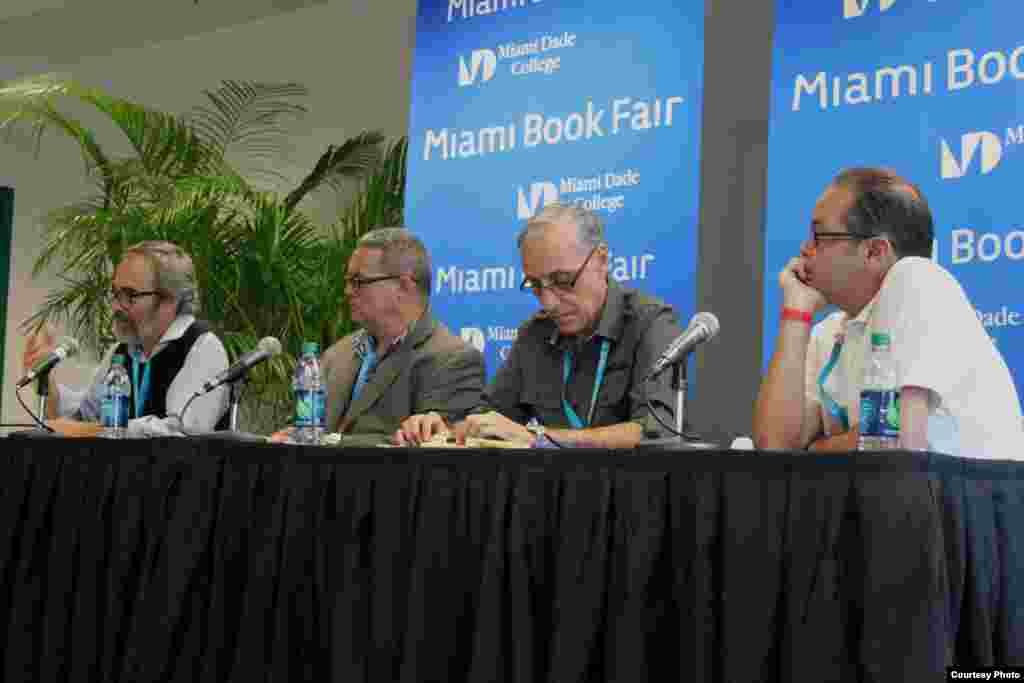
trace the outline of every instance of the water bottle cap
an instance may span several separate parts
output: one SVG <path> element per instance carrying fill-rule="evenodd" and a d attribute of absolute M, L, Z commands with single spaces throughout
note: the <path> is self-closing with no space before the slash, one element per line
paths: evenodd
<path fill-rule="evenodd" d="M 307 341 L 303 343 L 302 350 L 303 354 L 311 353 L 316 354 L 319 352 L 319 343 L 312 341 Z"/>
<path fill-rule="evenodd" d="M 876 332 L 871 334 L 871 342 L 872 346 L 891 346 L 891 335 L 886 332 Z"/>
<path fill-rule="evenodd" d="M 125 365 L 125 356 L 121 354 L 115 354 L 112 356 L 111 365 Z"/>

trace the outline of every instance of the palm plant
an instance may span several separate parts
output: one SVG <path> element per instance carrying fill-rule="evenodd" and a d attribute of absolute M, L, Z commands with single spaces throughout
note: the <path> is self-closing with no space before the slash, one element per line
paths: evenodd
<path fill-rule="evenodd" d="M 193 256 L 204 317 L 214 325 L 232 358 L 253 347 L 257 339 L 269 335 L 282 338 L 287 352 L 252 375 L 257 400 L 280 404 L 287 398 L 290 371 L 303 340 L 316 339 L 325 347 L 353 328 L 343 301 L 343 270 L 359 236 L 376 226 L 401 223 L 405 173 L 405 139 L 383 150 L 384 136 L 368 131 L 327 149 L 304 179 L 287 194 L 258 189 L 256 182 L 284 183 L 273 164 L 282 154 L 287 124 L 307 111 L 298 101 L 308 93 L 301 85 L 227 81 L 214 91 L 205 92 L 207 103 L 184 116 L 169 115 L 54 76 L 40 76 L 0 85 L 0 131 L 32 134 L 38 147 L 45 132 L 53 128 L 78 144 L 86 160 L 87 175 L 97 187 L 93 198 L 53 211 L 44 222 L 44 246 L 34 265 L 34 275 L 59 265 L 59 282 L 25 326 L 38 326 L 49 320 L 61 322 L 96 354 L 111 341 L 108 295 L 112 268 L 128 245 L 151 238 L 176 242 Z M 108 155 L 89 128 L 66 112 L 66 100 L 85 102 L 113 122 L 130 143 L 133 154 L 123 159 Z M 324 187 L 340 188 L 351 182 L 359 183 L 357 196 L 335 224 L 323 229 L 299 208 L 304 198 Z"/>

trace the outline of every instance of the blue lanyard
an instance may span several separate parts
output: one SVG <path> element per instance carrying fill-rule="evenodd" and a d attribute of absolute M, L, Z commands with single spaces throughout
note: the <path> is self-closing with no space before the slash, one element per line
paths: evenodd
<path fill-rule="evenodd" d="M 595 378 L 590 407 L 585 425 L 581 420 L 564 395 L 567 391 L 569 378 L 571 373 L 573 360 L 571 350 L 566 349 L 563 356 L 563 395 L 562 400 L 564 412 L 573 429 L 581 429 L 590 425 L 593 419 L 598 393 L 603 380 L 610 346 L 608 339 L 603 339 L 601 346 L 600 357 Z"/>
<path fill-rule="evenodd" d="M 356 351 L 362 356 L 362 361 L 358 375 L 354 384 L 350 400 L 350 405 L 356 401 L 367 381 L 368 375 L 370 370 L 376 362 L 376 353 L 374 344 L 372 338 L 367 337 L 365 344 L 361 349 Z"/>
<path fill-rule="evenodd" d="M 850 428 L 848 412 L 844 406 L 839 405 L 827 391 L 825 388 L 825 382 L 834 369 L 839 359 L 843 344 L 842 339 L 837 339 L 835 343 L 829 360 L 819 375 L 818 382 L 819 395 L 824 406 L 833 417 L 840 422 L 844 431 L 848 431 Z"/>
<path fill-rule="evenodd" d="M 133 354 L 132 372 L 133 392 L 136 418 L 142 417 L 143 410 L 149 389 L 150 381 L 150 370 L 151 366 L 148 361 L 145 362 L 141 361 L 141 355 L 137 354 Z M 139 383 L 139 368 L 140 364 L 145 366 L 141 386 Z"/>

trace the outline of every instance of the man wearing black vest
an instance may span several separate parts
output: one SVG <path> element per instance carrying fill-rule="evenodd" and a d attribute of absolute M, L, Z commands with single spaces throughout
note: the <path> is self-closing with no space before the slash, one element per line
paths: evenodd
<path fill-rule="evenodd" d="M 47 418 L 52 429 L 69 436 L 93 436 L 101 432 L 100 419 L 103 384 L 113 354 L 123 354 L 132 384 L 128 430 L 131 436 L 163 436 L 183 434 L 180 414 L 190 396 L 207 380 L 228 367 L 227 354 L 221 342 L 205 322 L 196 319 L 194 315 L 198 307 L 192 259 L 180 248 L 170 242 L 148 241 L 129 247 L 115 270 L 111 292 L 114 331 L 119 343 L 106 356 L 89 387 L 83 392 L 58 384 L 51 375 Z M 226 428 L 227 386 L 193 400 L 185 417 L 184 432 L 193 433 Z M 47 332 L 30 339 L 23 358 L 26 369 L 53 349 L 52 337 Z"/>

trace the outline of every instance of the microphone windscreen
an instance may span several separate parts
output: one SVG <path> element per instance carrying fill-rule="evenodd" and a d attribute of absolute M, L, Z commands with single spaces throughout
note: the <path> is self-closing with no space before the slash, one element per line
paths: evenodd
<path fill-rule="evenodd" d="M 279 355 L 282 351 L 282 346 L 280 342 L 277 338 L 268 336 L 260 340 L 257 345 L 257 349 L 267 353 L 271 356 Z"/>
<path fill-rule="evenodd" d="M 79 349 L 79 343 L 75 338 L 68 336 L 64 336 L 59 339 L 57 346 L 65 349 L 67 358 L 75 355 Z"/>
<path fill-rule="evenodd" d="M 709 331 L 708 339 L 715 337 L 718 333 L 720 329 L 720 325 L 719 321 L 715 315 L 709 312 L 700 312 L 693 317 L 691 325 L 700 323 L 706 326 Z"/>

